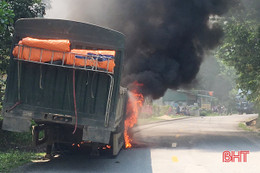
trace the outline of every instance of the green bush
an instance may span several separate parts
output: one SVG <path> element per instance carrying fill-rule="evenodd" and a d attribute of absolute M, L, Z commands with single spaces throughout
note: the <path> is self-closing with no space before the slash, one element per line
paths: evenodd
<path fill-rule="evenodd" d="M 200 116 L 209 116 L 214 114 L 211 110 L 203 109 L 201 109 L 200 112 Z"/>
<path fill-rule="evenodd" d="M 32 136 L 30 132 L 24 133 L 11 132 L 7 131 L 0 130 L 0 139 L 1 137 L 0 144 L 0 151 L 5 151 L 6 149 L 17 148 L 23 148 L 29 145 L 30 146 L 31 146 L 32 140 Z"/>
<path fill-rule="evenodd" d="M 168 114 L 169 110 L 169 107 L 171 107 L 167 105 L 165 106 L 160 106 L 160 111 L 158 115 L 156 116 L 162 116 Z"/>

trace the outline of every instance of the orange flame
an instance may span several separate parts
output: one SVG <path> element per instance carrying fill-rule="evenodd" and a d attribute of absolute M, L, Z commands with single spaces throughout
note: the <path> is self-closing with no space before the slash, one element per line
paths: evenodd
<path fill-rule="evenodd" d="M 127 117 L 124 123 L 125 125 L 124 135 L 125 141 L 125 147 L 127 148 L 131 148 L 132 146 L 131 141 L 132 143 L 132 140 L 128 133 L 130 128 L 131 128 L 137 123 L 137 119 L 141 108 L 142 108 L 144 99 L 143 95 L 140 93 L 138 93 L 137 88 L 142 86 L 144 85 L 137 82 L 135 82 L 133 83 L 136 89 L 132 90 L 130 94 L 129 93 L 129 98 L 127 104 L 127 112 L 126 110 Z"/>
<path fill-rule="evenodd" d="M 109 149 L 112 147 L 110 145 L 106 145 L 106 148 Z"/>

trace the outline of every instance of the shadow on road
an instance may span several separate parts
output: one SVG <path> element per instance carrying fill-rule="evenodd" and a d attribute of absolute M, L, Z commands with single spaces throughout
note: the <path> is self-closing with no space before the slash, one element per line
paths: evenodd
<path fill-rule="evenodd" d="M 54 159 L 48 162 L 39 162 L 30 164 L 19 170 L 19 172 L 50 172 L 54 173 L 57 172 L 82 172 L 87 173 L 91 172 L 100 173 L 115 173 L 130 172 L 132 173 L 137 172 L 150 173 L 152 172 L 151 161 L 151 155 L 150 149 L 130 149 L 128 150 L 122 150 L 117 157 L 112 159 L 107 157 L 90 158 L 90 157 L 83 154 L 64 155 Z M 128 169 L 131 168 L 131 170 Z"/>

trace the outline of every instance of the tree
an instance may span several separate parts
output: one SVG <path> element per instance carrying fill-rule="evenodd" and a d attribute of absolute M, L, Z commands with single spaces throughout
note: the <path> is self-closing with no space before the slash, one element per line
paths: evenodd
<path fill-rule="evenodd" d="M 43 17 L 45 14 L 45 4 L 41 1 L 43 0 L 5 0 L 9 3 L 13 10 L 15 15 L 14 19 L 15 21 L 21 18 L 26 18 Z"/>
<path fill-rule="evenodd" d="M 5 83 L 4 82 L 4 74 L 6 73 L 7 65 L 7 55 L 9 50 L 7 46 L 6 47 L 6 43 L 8 43 L 10 39 L 12 29 L 11 28 L 12 24 L 13 25 L 14 20 L 13 20 L 15 15 L 14 14 L 12 9 L 11 8 L 10 4 L 4 1 L 0 1 L 0 39 L 1 37 L 0 44 L 0 100 L 2 100 L 3 96 Z"/>
<path fill-rule="evenodd" d="M 20 18 L 25 18 L 42 17 L 45 13 L 45 4 L 40 1 L 42 0 L 1 0 L 0 3 L 0 37 L 1 35 L 0 44 L 0 111 L 1 109 L 2 101 L 4 93 L 5 86 L 6 72 L 8 64 L 10 49 L 12 41 L 13 27 L 14 22 Z"/>
<path fill-rule="evenodd" d="M 10 39 L 11 33 L 11 27 L 13 24 L 14 20 L 13 20 L 15 15 L 14 14 L 12 9 L 11 8 L 10 4 L 4 1 L 0 1 L 0 35 L 1 39 L 0 44 L 0 55 L 6 55 L 6 47 L 5 43 Z M 3 67 L 1 66 L 0 65 L 0 70 L 3 71 Z M 2 60 L 2 56 L 1 59 Z M 2 65 L 2 61 L 1 62 Z"/>
<path fill-rule="evenodd" d="M 225 62 L 226 64 L 235 68 L 237 75 L 237 87 L 241 89 L 245 95 L 247 95 L 249 100 L 254 101 L 256 105 L 260 106 L 260 38 L 259 11 L 260 3 L 258 0 L 254 0 L 248 1 L 245 0 L 240 2 L 240 5 L 233 8 L 228 16 L 222 20 L 225 35 L 222 44 L 217 52 L 217 56 Z"/>

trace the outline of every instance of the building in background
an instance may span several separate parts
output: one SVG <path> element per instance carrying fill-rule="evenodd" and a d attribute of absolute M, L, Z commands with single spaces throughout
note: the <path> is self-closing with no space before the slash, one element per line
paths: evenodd
<path fill-rule="evenodd" d="M 199 108 L 211 110 L 214 105 L 216 101 L 216 99 L 217 98 L 213 97 L 213 91 L 197 90 L 176 90 L 178 91 L 171 90 L 167 90 L 163 98 L 162 99 L 163 104 L 164 104 L 176 107 L 179 105 L 180 106 L 188 106 L 192 105 L 200 107 Z"/>

